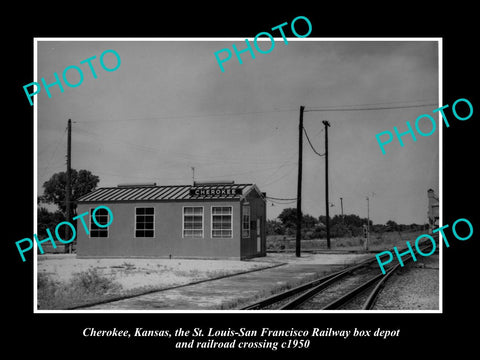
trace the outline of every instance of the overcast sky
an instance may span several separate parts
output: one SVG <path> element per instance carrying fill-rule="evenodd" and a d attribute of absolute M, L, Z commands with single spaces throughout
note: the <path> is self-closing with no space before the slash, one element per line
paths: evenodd
<path fill-rule="evenodd" d="M 405 148 L 396 142 L 386 146 L 386 155 L 382 155 L 375 138 L 376 133 L 396 127 L 406 131 L 406 120 L 413 125 L 416 118 L 437 108 L 439 99 L 438 46 L 436 41 L 330 41 L 289 39 L 288 46 L 279 38 L 270 54 L 257 54 L 253 60 L 248 53 L 242 53 L 243 65 L 234 57 L 224 64 L 225 72 L 221 72 L 213 53 L 236 43 L 240 50 L 246 46 L 240 41 L 38 41 L 38 81 L 44 76 L 48 84 L 54 81 L 53 72 L 61 74 L 68 65 L 78 65 L 84 70 L 84 82 L 76 88 L 65 87 L 62 94 L 57 86 L 51 88 L 52 98 L 47 97 L 44 89 L 35 97 L 38 107 L 38 194 L 42 193 L 42 185 L 54 172 L 65 171 L 67 119 L 72 118 L 72 168 L 89 170 L 100 177 L 99 186 L 115 186 L 120 183 L 155 182 L 159 185 L 191 184 L 193 166 L 196 180 L 233 180 L 238 183 L 256 183 L 269 197 L 296 198 L 297 180 L 299 106 L 305 105 L 304 126 L 315 148 L 323 154 L 325 144 L 322 120 L 329 120 L 330 216 L 341 213 L 339 197 L 343 197 L 344 213 L 367 217 L 366 196 L 370 196 L 370 216 L 374 223 L 384 223 L 391 219 L 400 223 L 423 223 L 427 221 L 427 189 L 439 190 L 439 131 L 428 137 L 417 136 L 416 142 L 404 136 Z M 325 159 L 314 154 L 304 138 L 303 211 L 314 216 L 325 215 Z M 101 52 L 114 49 L 121 56 L 121 64 L 117 71 L 105 72 L 98 62 Z M 405 107 L 400 109 L 341 111 L 311 111 L 329 107 L 346 109 L 355 105 L 363 107 Z M 296 207 L 295 203 L 281 205 L 269 203 L 267 216 L 274 219 L 284 207 Z M 94 55 L 98 56 L 92 63 L 99 78 L 93 79 L 87 64 L 79 65 L 81 61 Z M 112 68 L 116 62 L 112 54 L 106 54 L 106 65 Z M 67 73 L 70 83 L 77 83 L 74 69 Z M 420 126 L 428 133 L 431 124 L 421 122 Z M 409 107 L 418 104 L 433 104 L 420 107 Z"/>

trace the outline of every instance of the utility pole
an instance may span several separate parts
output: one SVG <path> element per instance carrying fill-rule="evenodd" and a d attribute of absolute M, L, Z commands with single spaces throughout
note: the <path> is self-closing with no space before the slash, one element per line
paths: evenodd
<path fill-rule="evenodd" d="M 67 135 L 67 164 L 65 196 L 66 216 L 66 221 L 71 222 L 71 119 L 68 120 Z M 71 239 L 70 231 L 70 227 L 65 225 L 65 240 Z M 65 252 L 71 253 L 72 247 L 71 248 L 71 242 L 66 246 Z"/>
<path fill-rule="evenodd" d="M 321 122 L 324 124 L 325 128 L 325 183 L 326 211 L 326 221 L 327 243 L 327 248 L 330 249 L 330 236 L 329 215 L 329 201 L 328 192 L 329 194 L 328 187 L 328 128 L 330 125 L 328 121 L 325 120 Z"/>
<path fill-rule="evenodd" d="M 343 220 L 343 199 L 344 198 L 340 197 L 341 205 L 341 214 Z"/>
<path fill-rule="evenodd" d="M 192 186 L 195 186 L 195 167 L 191 167 L 192 171 Z"/>
<path fill-rule="evenodd" d="M 368 251 L 369 239 L 369 234 L 370 230 L 369 225 L 370 225 L 369 214 L 369 198 L 368 196 L 366 197 L 367 203 L 367 234 L 365 244 L 365 251 Z"/>
<path fill-rule="evenodd" d="M 296 244 L 296 257 L 301 257 L 301 231 L 302 213 L 301 209 L 302 189 L 302 167 L 303 145 L 303 120 L 304 106 L 300 106 L 299 125 L 299 142 L 298 165 L 298 170 L 297 193 L 297 209 Z"/>

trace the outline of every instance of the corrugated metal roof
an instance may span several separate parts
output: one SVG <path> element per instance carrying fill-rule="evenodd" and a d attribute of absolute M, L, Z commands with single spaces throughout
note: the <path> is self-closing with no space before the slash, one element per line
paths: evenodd
<path fill-rule="evenodd" d="M 208 200 L 237 199 L 244 195 L 253 188 L 257 187 L 253 184 L 209 184 L 207 185 L 195 185 L 197 186 L 183 185 L 151 186 L 133 186 L 129 187 L 124 185 L 120 187 L 106 187 L 97 189 L 77 199 L 77 202 L 105 202 L 128 201 L 157 201 L 180 200 Z"/>

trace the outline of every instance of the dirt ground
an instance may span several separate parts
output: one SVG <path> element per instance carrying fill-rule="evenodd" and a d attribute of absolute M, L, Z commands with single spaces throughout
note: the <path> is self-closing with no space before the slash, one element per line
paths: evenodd
<path fill-rule="evenodd" d="M 174 286 L 196 281 L 248 271 L 269 267 L 274 265 L 270 262 L 263 262 L 259 261 L 251 262 L 228 260 L 201 260 L 179 259 L 77 259 L 74 254 L 39 255 L 37 262 L 37 274 L 48 274 L 54 281 L 66 283 L 78 273 L 94 268 L 102 275 L 121 285 L 124 291 L 140 288 L 148 288 L 152 287 L 159 288 Z"/>
<path fill-rule="evenodd" d="M 77 259 L 74 254 L 54 254 L 38 256 L 37 265 L 37 274 L 48 274 L 54 281 L 66 283 L 78 273 L 96 267 L 100 274 L 120 284 L 124 291 L 140 288 L 165 288 L 217 277 L 266 268 L 285 263 L 312 264 L 334 264 L 345 265 L 359 258 L 359 254 L 311 254 L 305 253 L 299 258 L 290 253 L 276 253 L 257 258 L 246 261 L 226 260 L 168 259 Z"/>
<path fill-rule="evenodd" d="M 81 308 L 82 310 L 220 310 L 235 309 L 259 298 L 268 296 L 283 289 L 294 286 L 317 277 L 344 267 L 347 263 L 358 262 L 363 260 L 372 254 L 337 254 L 333 255 L 319 254 L 305 254 L 300 258 L 296 258 L 294 254 L 270 254 L 265 258 L 257 258 L 251 262 L 267 260 L 270 265 L 281 265 L 276 267 L 215 280 L 146 294 L 141 296 Z"/>
<path fill-rule="evenodd" d="M 211 308 L 219 308 L 229 301 L 234 302 L 254 296 L 256 292 L 260 293 L 270 286 L 284 286 L 288 279 L 294 282 L 303 277 L 309 278 L 317 272 L 331 271 L 337 267 L 359 262 L 375 256 L 370 253 L 337 253 L 333 254 L 304 252 L 299 258 L 293 253 L 270 253 L 265 257 L 256 258 L 246 261 L 224 260 L 160 259 L 79 259 L 73 254 L 42 255 L 37 258 L 37 274 L 47 274 L 53 281 L 66 284 L 79 273 L 95 268 L 99 274 L 122 286 L 116 294 L 145 293 L 152 289 L 168 289 L 200 281 L 237 274 L 246 274 L 224 279 L 225 285 L 219 286 L 218 294 L 213 294 L 212 283 L 199 284 L 195 287 L 173 289 L 159 294 L 151 294 L 137 299 L 135 305 L 129 300 L 99 307 L 104 309 L 123 308 L 128 309 L 135 308 L 144 309 L 154 305 L 158 309 L 160 305 L 166 308 L 174 303 L 174 309 Z M 391 278 L 382 292 L 376 306 L 376 310 L 402 309 L 417 310 L 438 309 L 438 256 L 432 256 L 416 263 L 410 268 Z M 262 269 L 271 269 L 258 272 L 250 272 Z M 195 293 L 196 288 L 200 289 Z"/>

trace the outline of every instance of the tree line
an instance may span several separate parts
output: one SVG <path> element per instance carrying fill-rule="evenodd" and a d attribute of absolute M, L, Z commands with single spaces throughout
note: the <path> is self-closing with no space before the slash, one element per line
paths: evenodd
<path fill-rule="evenodd" d="M 354 214 L 348 214 L 344 215 L 337 215 L 329 217 L 330 235 L 333 238 L 363 236 L 363 231 L 364 225 L 367 225 L 368 218 L 362 218 Z M 280 235 L 293 236 L 296 234 L 297 220 L 297 213 L 296 208 L 285 208 L 275 220 L 267 220 L 267 235 Z M 311 239 L 326 238 L 326 216 L 323 215 L 317 218 L 307 214 L 302 214 L 302 239 Z M 370 219 L 370 232 L 374 232 L 378 233 L 396 231 L 411 231 L 424 230 L 427 224 L 398 224 L 392 220 L 387 221 L 386 224 L 374 224 Z"/>
<path fill-rule="evenodd" d="M 52 175 L 50 179 L 43 183 L 43 194 L 37 198 L 38 207 L 37 210 L 37 234 L 40 240 L 48 236 L 46 229 L 54 229 L 59 222 L 68 221 L 75 225 L 77 220 L 66 219 L 67 210 L 65 201 L 66 187 L 66 172 L 60 172 Z M 86 170 L 79 170 L 71 169 L 70 176 L 72 199 L 70 203 L 70 213 L 73 218 L 77 215 L 76 211 L 77 205 L 75 200 L 95 189 L 99 181 L 99 177 Z M 52 204 L 57 207 L 55 211 L 51 211 L 47 209 L 46 204 Z"/>

